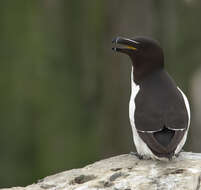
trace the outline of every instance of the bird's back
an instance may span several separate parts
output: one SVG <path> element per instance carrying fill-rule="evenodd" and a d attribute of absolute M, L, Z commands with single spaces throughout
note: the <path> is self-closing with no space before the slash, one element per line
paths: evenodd
<path fill-rule="evenodd" d="M 142 131 L 158 131 L 162 130 L 165 126 L 170 129 L 186 129 L 188 125 L 188 115 L 184 100 L 182 94 L 171 77 L 169 76 L 167 72 L 163 70 L 160 70 L 153 73 L 149 76 L 144 79 L 139 85 L 140 89 L 135 99 L 135 104 L 136 108 L 135 113 L 135 123 L 137 130 Z"/>

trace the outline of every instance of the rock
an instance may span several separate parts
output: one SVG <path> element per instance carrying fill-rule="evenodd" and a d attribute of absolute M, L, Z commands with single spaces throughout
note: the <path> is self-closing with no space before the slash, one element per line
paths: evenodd
<path fill-rule="evenodd" d="M 129 154 L 122 155 L 113 157 L 103 160 L 99 161 L 80 169 L 75 169 L 56 174 L 45 178 L 38 181 L 38 183 L 30 185 L 26 187 L 16 187 L 5 189 L 3 190 L 65 190 L 104 190 L 102 189 L 111 190 L 167 190 L 174 190 L 172 189 L 181 190 L 185 189 L 188 190 L 201 190 L 201 154 L 199 153 L 182 152 L 179 157 L 171 161 L 140 160 L 134 156 Z"/>

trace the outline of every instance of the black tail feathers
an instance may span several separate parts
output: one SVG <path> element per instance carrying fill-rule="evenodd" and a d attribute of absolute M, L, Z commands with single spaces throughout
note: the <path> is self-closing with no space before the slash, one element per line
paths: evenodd
<path fill-rule="evenodd" d="M 159 131 L 160 132 L 156 132 L 153 134 L 158 143 L 165 147 L 167 147 L 170 143 L 173 137 L 174 137 L 175 131 L 169 129 L 165 127 L 164 126 L 163 130 Z"/>

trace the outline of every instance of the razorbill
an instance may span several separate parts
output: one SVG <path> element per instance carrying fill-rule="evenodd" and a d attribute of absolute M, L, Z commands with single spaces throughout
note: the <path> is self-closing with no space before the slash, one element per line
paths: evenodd
<path fill-rule="evenodd" d="M 147 37 L 137 37 L 130 39 L 129 38 L 117 37 L 112 41 L 116 46 L 112 48 L 117 52 L 120 52 L 126 54 L 130 57 L 132 62 L 131 77 L 131 94 L 129 106 L 129 116 L 133 134 L 134 143 L 136 147 L 138 157 L 146 159 L 160 159 L 158 160 L 171 159 L 175 156 L 178 155 L 185 143 L 190 123 L 190 107 L 186 96 L 176 84 L 175 82 L 165 70 L 164 65 L 164 56 L 163 51 L 158 42 Z"/>

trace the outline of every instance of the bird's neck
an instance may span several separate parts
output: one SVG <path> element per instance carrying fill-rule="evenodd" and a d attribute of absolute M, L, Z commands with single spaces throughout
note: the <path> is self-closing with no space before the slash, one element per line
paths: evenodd
<path fill-rule="evenodd" d="M 146 69 L 146 67 L 144 68 L 139 68 L 141 69 L 133 67 L 132 71 L 133 69 L 132 75 L 133 73 L 133 81 L 137 84 L 139 84 L 149 76 L 152 74 L 159 72 L 163 70 L 163 67 L 159 67 L 151 69 Z"/>
<path fill-rule="evenodd" d="M 164 66 L 164 58 L 162 52 L 161 55 L 156 58 L 152 57 L 152 58 L 140 56 L 132 55 L 130 57 L 132 61 L 133 70 L 134 76 L 134 81 L 137 85 L 138 84 L 143 80 L 149 75 L 156 71 L 163 70 Z"/>

